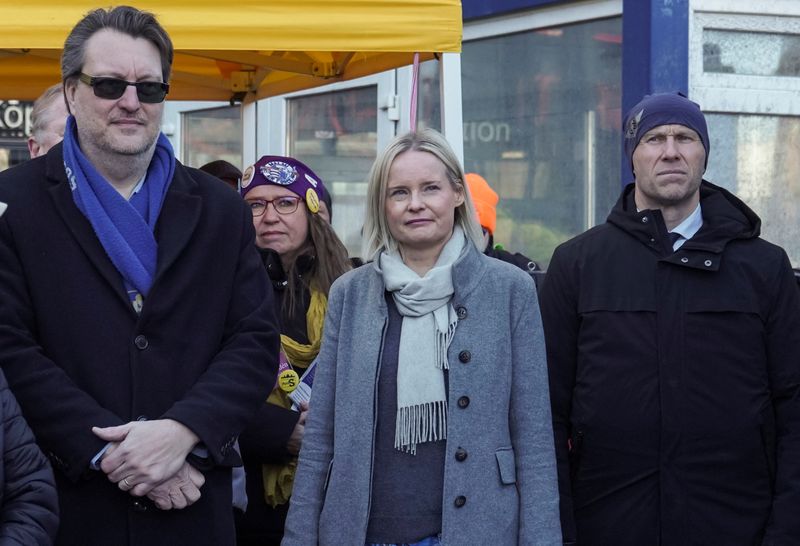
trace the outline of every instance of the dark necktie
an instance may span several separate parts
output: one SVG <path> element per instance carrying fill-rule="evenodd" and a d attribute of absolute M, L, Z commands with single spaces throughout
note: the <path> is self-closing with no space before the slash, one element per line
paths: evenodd
<path fill-rule="evenodd" d="M 670 242 L 670 248 L 674 248 L 675 243 L 680 239 L 682 238 L 682 234 L 675 232 L 668 232 L 667 235 Z"/>

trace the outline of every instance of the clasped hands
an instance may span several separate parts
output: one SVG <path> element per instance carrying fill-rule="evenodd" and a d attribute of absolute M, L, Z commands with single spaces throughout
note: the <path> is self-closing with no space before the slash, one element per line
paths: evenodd
<path fill-rule="evenodd" d="M 148 421 L 136 421 L 113 427 L 92 427 L 95 435 L 111 444 L 102 457 L 100 467 L 109 480 L 117 484 L 120 489 L 138 497 L 145 496 L 151 499 L 158 508 L 164 510 L 185 508 L 198 500 L 201 496 L 200 489 L 206 480 L 202 473 L 186 462 L 186 457 L 200 440 L 186 425 L 170 419 Z"/>

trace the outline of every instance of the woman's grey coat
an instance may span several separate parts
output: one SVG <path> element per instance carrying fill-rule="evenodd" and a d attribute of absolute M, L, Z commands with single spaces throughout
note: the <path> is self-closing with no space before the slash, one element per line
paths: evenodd
<path fill-rule="evenodd" d="M 543 335 L 535 287 L 530 277 L 515 267 L 482 255 L 471 245 L 453 266 L 454 295 L 452 303 L 460 319 L 449 352 L 449 408 L 442 516 L 442 543 L 447 546 L 486 545 L 561 545 L 556 472 Z M 338 279 L 332 287 L 308 420 L 282 546 L 309 545 L 362 546 L 365 541 L 370 505 L 377 381 L 383 335 L 388 319 L 383 278 L 370 263 Z"/>

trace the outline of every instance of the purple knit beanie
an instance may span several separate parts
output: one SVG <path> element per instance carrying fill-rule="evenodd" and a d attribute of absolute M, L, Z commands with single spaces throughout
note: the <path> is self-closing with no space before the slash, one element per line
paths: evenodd
<path fill-rule="evenodd" d="M 649 131 L 658 126 L 674 124 L 682 125 L 693 130 L 700 136 L 705 152 L 705 165 L 707 166 L 710 146 L 706 121 L 699 105 L 689 99 L 680 92 L 647 95 L 629 111 L 625 118 L 623 127 L 624 135 L 624 150 L 630 164 L 632 165 L 632 156 L 642 137 Z"/>
<path fill-rule="evenodd" d="M 305 164 L 294 158 L 282 156 L 262 156 L 255 164 L 248 167 L 243 172 L 239 189 L 240 195 L 244 198 L 249 191 L 255 187 L 263 185 L 278 185 L 288 189 L 303 199 L 309 211 L 314 214 L 318 212 L 320 199 L 324 199 L 327 192 L 321 179 Z"/>

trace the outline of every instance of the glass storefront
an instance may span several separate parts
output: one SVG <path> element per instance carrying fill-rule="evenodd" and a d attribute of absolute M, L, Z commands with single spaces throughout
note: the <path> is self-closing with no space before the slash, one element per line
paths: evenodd
<path fill-rule="evenodd" d="M 441 125 L 440 68 L 438 59 L 420 63 L 418 85 L 417 118 L 417 124 L 419 128 L 432 128 L 438 131 L 442 130 Z"/>
<path fill-rule="evenodd" d="M 495 241 L 511 251 L 524 253 L 545 267 L 558 244 L 605 220 L 620 191 L 621 117 L 621 18 L 616 17 L 464 42 L 462 58 L 462 78 L 465 170 L 483 175 L 500 196 Z"/>
<path fill-rule="evenodd" d="M 787 116 L 728 114 L 707 114 L 710 143 L 710 162 L 705 178 L 732 191 L 760 216 L 762 223 L 762 237 L 784 248 L 795 266 L 800 263 L 800 156 L 800 118 Z"/>
<path fill-rule="evenodd" d="M 27 139 L 30 134 L 31 127 L 30 116 L 34 103 L 11 100 L 9 101 L 0 101 L 0 171 L 19 164 L 31 158 L 27 147 Z"/>
<path fill-rule="evenodd" d="M 732 191 L 762 219 L 761 234 L 763 238 L 784 248 L 795 267 L 800 267 L 800 110 L 797 99 L 800 88 L 800 7 L 794 6 L 778 13 L 752 12 L 752 4 L 742 0 L 710 5 L 708 0 L 700 0 L 695 8 L 690 41 L 690 65 L 691 97 L 701 104 L 707 118 L 710 141 L 710 155 L 705 179 Z"/>
<path fill-rule="evenodd" d="M 333 197 L 333 209 L 332 222 L 334 228 L 352 256 L 360 256 L 361 230 L 363 225 L 367 175 L 377 153 L 378 109 L 376 86 L 368 86 L 327 93 L 290 98 L 287 102 L 287 154 L 306 163 L 324 182 Z"/>
<path fill-rule="evenodd" d="M 800 76 L 800 35 L 711 29 L 703 31 L 703 72 L 709 73 L 736 74 L 758 76 L 779 76 L 796 77 Z"/>
<path fill-rule="evenodd" d="M 240 168 L 242 164 L 242 123 L 240 106 L 232 106 L 217 108 L 182 112 L 182 158 L 184 164 L 194 167 L 200 167 L 209 162 L 217 160 L 224 160 Z"/>

